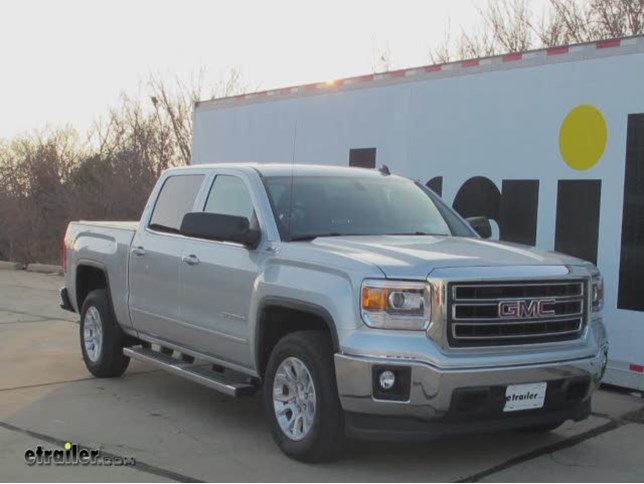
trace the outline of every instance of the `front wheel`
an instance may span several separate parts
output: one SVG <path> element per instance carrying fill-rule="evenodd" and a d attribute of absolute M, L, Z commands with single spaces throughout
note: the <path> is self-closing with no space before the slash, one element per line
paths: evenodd
<path fill-rule="evenodd" d="M 304 462 L 317 462 L 331 459 L 338 453 L 343 436 L 342 412 L 338 396 L 333 361 L 333 350 L 328 335 L 319 331 L 302 331 L 287 335 L 279 341 L 270 356 L 264 379 L 264 399 L 266 410 L 270 420 L 272 434 L 278 446 L 288 456 Z"/>
<path fill-rule="evenodd" d="M 101 289 L 91 291 L 83 302 L 81 313 L 80 332 L 80 342 L 84 361 L 88 370 L 96 377 L 113 377 L 122 376 L 129 364 L 129 358 L 123 355 L 123 349 L 125 336 L 116 321 L 106 291 Z"/>

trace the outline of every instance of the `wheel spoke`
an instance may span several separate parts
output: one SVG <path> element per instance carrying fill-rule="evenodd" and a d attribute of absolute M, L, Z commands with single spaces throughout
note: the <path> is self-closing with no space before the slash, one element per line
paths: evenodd
<path fill-rule="evenodd" d="M 282 408 L 278 410 L 277 411 L 278 416 L 285 416 L 290 410 L 291 414 L 291 418 L 288 419 L 291 420 L 295 414 L 294 405 L 289 403 L 290 404 L 283 404 Z"/>
<path fill-rule="evenodd" d="M 280 389 L 274 389 L 273 396 L 274 400 L 281 402 L 287 402 L 291 401 L 294 397 L 289 388 L 289 391 L 286 395 L 283 391 L 283 387 Z"/>
<path fill-rule="evenodd" d="M 274 387 L 278 385 L 284 386 L 288 388 L 290 392 L 291 391 L 292 383 L 284 372 L 281 372 L 276 374 L 274 383 Z"/>
<path fill-rule="evenodd" d="M 281 376 L 285 379 L 289 386 L 293 384 L 295 382 L 296 378 L 294 375 L 292 368 L 292 365 L 288 364 L 285 364 L 281 370 L 282 371 L 278 374 Z"/>
<path fill-rule="evenodd" d="M 299 370 L 297 367 L 297 363 L 293 359 L 289 368 L 289 372 L 293 382 L 299 382 Z"/>

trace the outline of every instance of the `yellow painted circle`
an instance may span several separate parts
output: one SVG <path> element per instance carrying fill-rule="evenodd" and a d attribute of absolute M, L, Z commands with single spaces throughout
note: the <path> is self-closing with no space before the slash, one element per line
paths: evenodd
<path fill-rule="evenodd" d="M 570 111 L 562 123 L 559 134 L 559 147 L 563 160 L 572 168 L 576 170 L 587 170 L 596 164 L 604 153 L 607 141 L 607 127 L 604 117 L 599 109 L 590 105 L 579 105 Z"/>
<path fill-rule="evenodd" d="M 71 448 L 71 443 L 68 442 L 64 444 L 66 445 L 64 446 L 66 450 L 72 449 Z"/>

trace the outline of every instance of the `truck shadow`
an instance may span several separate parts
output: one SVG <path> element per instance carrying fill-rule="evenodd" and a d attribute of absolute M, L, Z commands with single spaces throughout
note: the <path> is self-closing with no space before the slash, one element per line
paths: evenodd
<path fill-rule="evenodd" d="M 356 481 L 405 481 L 458 480 L 562 438 L 555 434 L 540 436 L 511 433 L 500 433 L 442 438 L 427 442 L 409 443 L 394 443 L 347 441 L 339 461 L 313 465 L 293 461 L 282 454 L 272 440 L 260 395 L 241 399 L 233 399 L 206 388 L 162 372 L 132 372 L 119 379 L 92 379 L 61 385 L 35 398 L 7 419 L 11 424 L 62 440 L 103 449 L 118 455 L 133 456 L 140 462 L 177 472 L 196 479 L 209 480 Z"/>

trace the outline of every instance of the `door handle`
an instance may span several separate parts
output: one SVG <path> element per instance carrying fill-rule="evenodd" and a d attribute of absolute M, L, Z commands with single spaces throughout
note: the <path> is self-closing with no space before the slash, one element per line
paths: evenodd
<path fill-rule="evenodd" d="M 187 264 L 191 266 L 198 265 L 200 262 L 199 258 L 196 255 L 192 254 L 187 256 L 182 256 L 182 261 Z"/>
<path fill-rule="evenodd" d="M 136 246 L 131 249 L 132 254 L 139 256 L 142 256 L 146 254 L 145 248 L 142 246 Z"/>

